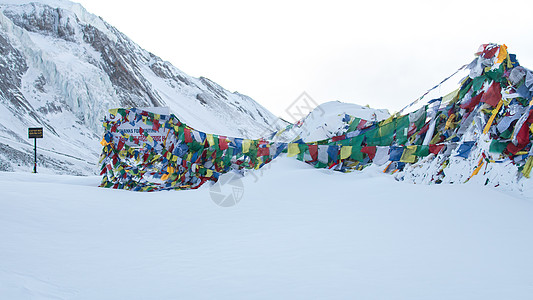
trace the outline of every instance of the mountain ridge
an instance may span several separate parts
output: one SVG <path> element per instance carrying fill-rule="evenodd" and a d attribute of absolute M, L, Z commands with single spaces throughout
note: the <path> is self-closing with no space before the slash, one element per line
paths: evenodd
<path fill-rule="evenodd" d="M 143 49 L 101 18 L 89 13 L 79 4 L 66 1 L 49 0 L 40 2 L 1 0 L 0 5 L 0 51 L 3 55 L 0 59 L 0 69 L 3 75 L 0 79 L 0 114 L 4 116 L 0 122 L 0 142 L 7 151 L 0 158 L 0 169 L 6 171 L 27 169 L 31 160 L 32 144 L 26 137 L 26 128 L 40 126 L 45 128 L 45 138 L 39 141 L 38 148 L 62 153 L 67 155 L 49 155 L 44 151 L 38 162 L 48 169 L 44 161 L 54 162 L 51 172 L 82 174 L 93 174 L 100 150 L 99 142 L 102 132 L 101 121 L 109 108 L 124 107 L 153 107 L 168 106 L 174 114 L 198 128 L 208 131 L 246 137 L 258 137 L 270 128 L 277 129 L 286 124 L 248 96 L 236 92 L 232 93 L 205 77 L 195 78 L 187 75 L 168 62 Z M 76 166 L 76 161 L 70 161 L 69 156 L 90 162 L 90 166 Z"/>

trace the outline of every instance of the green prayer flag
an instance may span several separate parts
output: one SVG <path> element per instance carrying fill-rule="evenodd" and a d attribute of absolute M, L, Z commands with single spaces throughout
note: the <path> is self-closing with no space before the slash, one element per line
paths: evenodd
<path fill-rule="evenodd" d="M 419 145 L 416 150 L 415 153 L 416 156 L 420 157 L 424 157 L 429 155 L 429 146 L 427 145 Z"/>
<path fill-rule="evenodd" d="M 506 148 L 509 142 L 501 142 L 495 139 L 494 138 L 491 142 L 489 149 L 489 152 L 494 153 L 503 153 L 503 152 Z"/>
<path fill-rule="evenodd" d="M 481 88 L 486 79 L 486 77 L 482 75 L 483 76 L 479 76 L 473 79 L 472 87 L 472 91 L 475 92 L 479 91 Z"/>

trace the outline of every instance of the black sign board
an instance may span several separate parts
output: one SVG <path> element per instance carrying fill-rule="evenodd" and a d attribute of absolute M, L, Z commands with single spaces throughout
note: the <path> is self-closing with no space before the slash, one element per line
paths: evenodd
<path fill-rule="evenodd" d="M 36 143 L 37 138 L 43 138 L 43 128 L 41 127 L 37 128 L 28 128 L 28 134 L 29 138 L 34 138 L 34 173 L 37 173 L 37 141 Z"/>
<path fill-rule="evenodd" d="M 28 131 L 29 138 L 43 138 L 43 128 L 41 127 L 39 128 L 29 128 Z"/>

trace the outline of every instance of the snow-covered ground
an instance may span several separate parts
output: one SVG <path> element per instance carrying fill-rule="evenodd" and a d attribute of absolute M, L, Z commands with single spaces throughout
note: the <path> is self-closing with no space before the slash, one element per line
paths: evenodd
<path fill-rule="evenodd" d="M 416 185 L 396 181 L 375 167 L 370 167 L 361 172 L 346 174 L 318 170 L 291 158 L 279 158 L 269 167 L 244 177 L 242 183 L 244 193 L 241 201 L 233 207 L 219 207 L 211 199 L 209 186 L 193 191 L 142 193 L 97 188 L 100 178 L 24 173 L 0 173 L 0 299 L 470 299 L 533 299 L 533 196 L 504 193 L 500 190 L 472 184 L 454 185 Z"/>

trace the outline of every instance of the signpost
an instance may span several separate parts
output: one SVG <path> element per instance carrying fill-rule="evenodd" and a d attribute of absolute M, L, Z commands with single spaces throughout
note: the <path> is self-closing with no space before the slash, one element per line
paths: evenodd
<path fill-rule="evenodd" d="M 43 128 L 41 127 L 37 128 L 29 128 L 28 130 L 28 134 L 29 138 L 34 138 L 34 169 L 33 173 L 37 173 L 37 150 L 36 143 L 37 138 L 43 138 Z"/>

